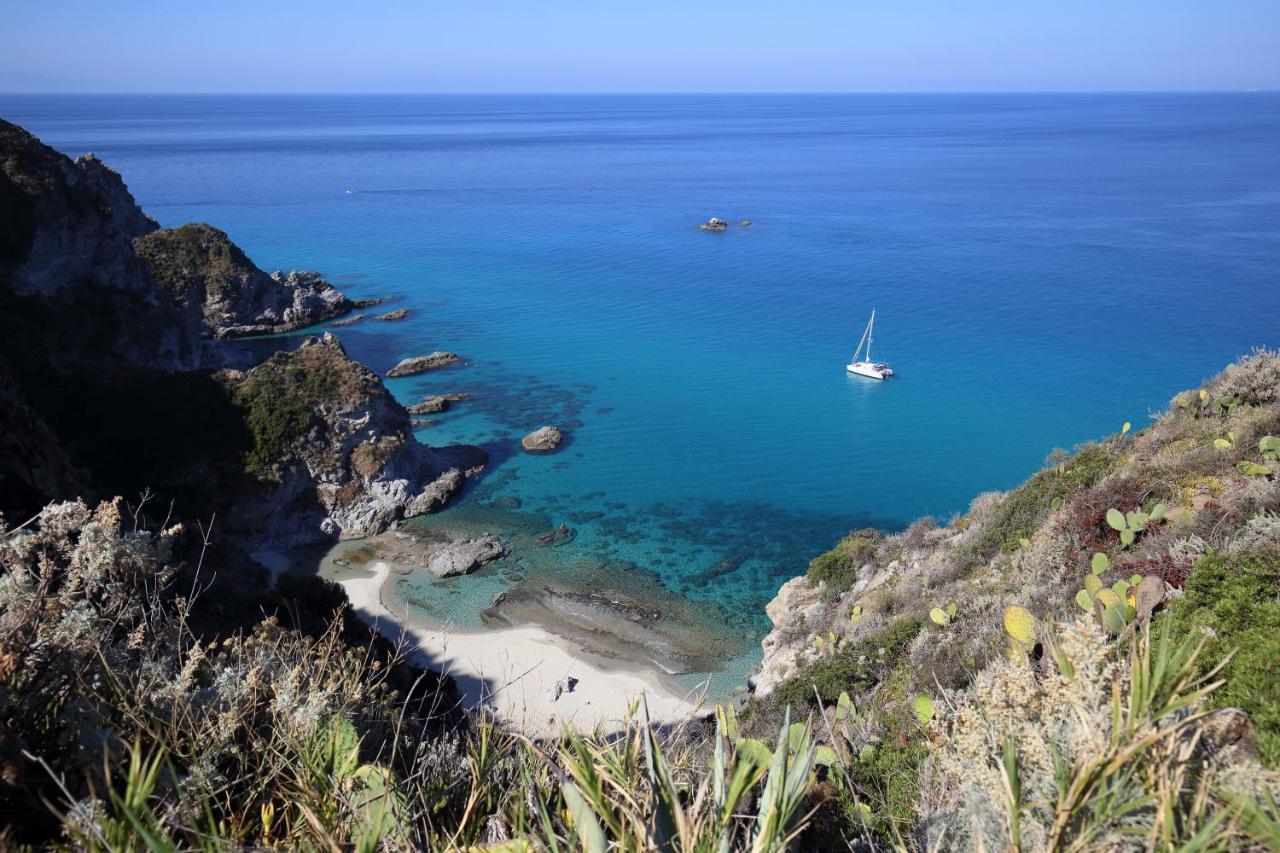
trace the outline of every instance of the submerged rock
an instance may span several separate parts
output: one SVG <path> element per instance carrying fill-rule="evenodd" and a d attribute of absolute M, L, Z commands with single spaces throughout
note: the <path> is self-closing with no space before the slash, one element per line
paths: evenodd
<path fill-rule="evenodd" d="M 344 319 L 335 321 L 328 324 L 330 328 L 340 328 L 350 326 L 364 319 L 365 315 L 362 313 L 358 313 Z"/>
<path fill-rule="evenodd" d="M 394 321 L 402 319 L 407 316 L 407 309 L 400 308 L 376 316 L 372 319 L 379 321 Z"/>
<path fill-rule="evenodd" d="M 521 444 L 524 450 L 531 453 L 547 453 L 556 449 L 563 442 L 564 434 L 557 427 L 548 425 L 542 427 L 527 435 L 522 439 Z"/>
<path fill-rule="evenodd" d="M 392 368 L 386 375 L 390 378 L 395 378 L 415 375 L 443 367 L 458 361 L 458 356 L 451 352 L 437 351 L 428 355 L 405 358 Z"/>
<path fill-rule="evenodd" d="M 497 537 L 490 534 L 474 539 L 451 543 L 437 551 L 426 561 L 425 568 L 437 577 L 444 578 L 471 573 L 486 563 L 504 556 L 506 552 L 506 545 Z"/>

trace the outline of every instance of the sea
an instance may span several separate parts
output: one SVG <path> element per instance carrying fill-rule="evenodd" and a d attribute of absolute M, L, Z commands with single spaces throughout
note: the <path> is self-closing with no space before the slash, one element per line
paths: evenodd
<path fill-rule="evenodd" d="M 982 492 L 1012 488 L 1043 464 L 1049 452 L 1147 423 L 1176 394 L 1258 346 L 1280 346 L 1280 93 L 1155 94 L 220 96 L 0 96 L 0 113 L 72 157 L 90 150 L 121 173 L 142 207 L 165 227 L 198 220 L 223 228 L 264 269 L 316 268 L 353 297 L 385 297 L 408 318 L 334 329 L 352 355 L 383 373 L 401 358 L 442 349 L 459 353 L 461 367 L 386 383 L 403 402 L 457 390 L 472 395 L 417 431 L 424 443 L 483 445 L 492 463 L 461 501 L 429 523 L 530 533 L 566 524 L 576 539 L 481 576 L 405 587 L 423 617 L 475 628 L 490 597 L 539 570 L 596 590 L 617 581 L 662 589 L 694 604 L 735 639 L 733 653 L 696 675 L 727 691 L 759 658 L 766 601 L 816 555 L 856 528 L 899 529 L 924 514 L 944 522 Z M 877 318 L 873 355 L 897 373 L 885 383 L 848 374 L 844 368 L 874 308 Z M 544 423 L 562 426 L 569 438 L 552 456 L 522 454 L 518 439 Z M 730 223 L 722 233 L 698 229 L 712 215 Z"/>

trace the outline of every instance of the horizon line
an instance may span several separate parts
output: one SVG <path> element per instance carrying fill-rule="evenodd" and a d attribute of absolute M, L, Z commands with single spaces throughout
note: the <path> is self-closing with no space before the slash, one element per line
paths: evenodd
<path fill-rule="evenodd" d="M 437 97 L 502 96 L 782 96 L 911 95 L 1040 95 L 1063 94 L 1096 95 L 1158 94 L 1280 94 L 1280 88 L 1207 88 L 1203 89 L 913 89 L 891 90 L 580 90 L 428 91 L 254 91 L 60 91 L 0 90 L 0 96 L 45 97 L 351 97 Z"/>

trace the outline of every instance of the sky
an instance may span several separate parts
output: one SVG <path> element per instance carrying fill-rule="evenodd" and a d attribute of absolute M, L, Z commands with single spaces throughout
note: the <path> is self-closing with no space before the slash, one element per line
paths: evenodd
<path fill-rule="evenodd" d="M 0 91 L 162 93 L 569 92 L 1090 91 L 1280 89 L 1280 0 L 734 0 L 617 2 L 405 0 L 309 0 L 222 0 L 216 3 L 186 3 L 173 0 L 4 0 Z"/>

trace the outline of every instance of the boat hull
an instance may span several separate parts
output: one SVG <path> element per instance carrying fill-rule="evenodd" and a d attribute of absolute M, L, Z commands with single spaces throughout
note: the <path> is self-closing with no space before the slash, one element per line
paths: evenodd
<path fill-rule="evenodd" d="M 846 365 L 847 372 L 873 379 L 883 380 L 893 376 L 893 370 L 886 365 L 860 362 L 857 362 Z"/>

